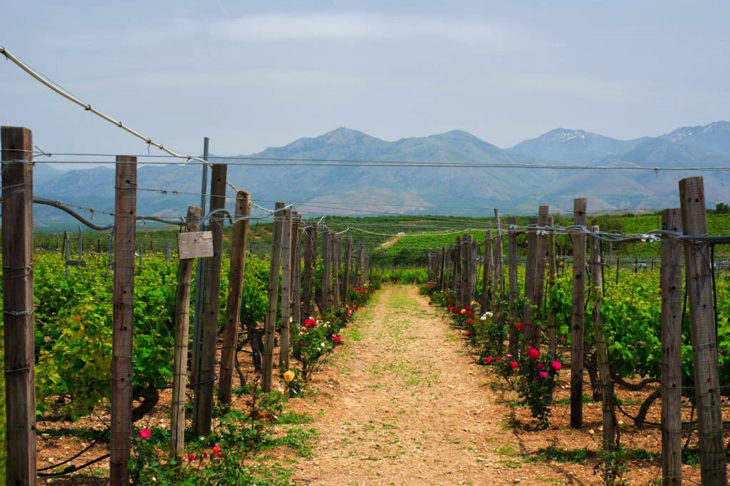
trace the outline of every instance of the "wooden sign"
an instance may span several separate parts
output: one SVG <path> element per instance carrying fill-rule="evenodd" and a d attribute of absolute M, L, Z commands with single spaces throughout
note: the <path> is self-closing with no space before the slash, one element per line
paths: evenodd
<path fill-rule="evenodd" d="M 213 244 L 213 238 L 211 230 L 203 232 L 191 232 L 178 234 L 178 254 L 180 260 L 189 259 L 211 257 L 214 255 Z"/>

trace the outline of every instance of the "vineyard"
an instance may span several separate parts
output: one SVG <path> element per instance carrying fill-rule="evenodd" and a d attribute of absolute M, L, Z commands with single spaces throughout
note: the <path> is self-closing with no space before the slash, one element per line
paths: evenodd
<path fill-rule="evenodd" d="M 702 176 L 679 179 L 679 207 L 644 215 L 590 214 L 587 198 L 575 198 L 572 216 L 540 205 L 537 218 L 524 216 L 470 218 L 438 216 L 303 217 L 296 204 L 255 199 L 228 178 L 228 165 L 203 158 L 179 155 L 78 100 L 67 98 L 171 156 L 202 167 L 199 205 L 189 205 L 185 215 L 147 215 L 136 197 L 142 191 L 169 198 L 170 190 L 138 185 L 138 156 L 114 156 L 114 212 L 34 196 L 33 176 L 41 154 L 27 128 L 2 127 L 2 353 L 3 357 L 0 472 L 8 484 L 294 484 L 391 483 L 512 484 L 543 481 L 576 484 L 727 484 L 728 402 L 730 395 L 730 272 L 724 248 L 730 243 L 730 216 L 723 205 L 707 212 Z M 55 234 L 34 231 L 36 205 L 62 211 L 88 229 Z M 110 221 L 93 221 L 101 213 Z"/>

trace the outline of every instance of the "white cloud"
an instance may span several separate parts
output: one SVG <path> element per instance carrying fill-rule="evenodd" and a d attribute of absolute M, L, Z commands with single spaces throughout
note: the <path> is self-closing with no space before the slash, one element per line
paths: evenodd
<path fill-rule="evenodd" d="M 521 50 L 542 45 L 523 29 L 517 26 L 494 24 L 477 20 L 448 20 L 417 16 L 360 14 L 349 13 L 345 14 L 334 13 L 330 14 L 310 13 L 308 14 L 259 14 L 245 15 L 234 19 L 209 22 L 206 27 L 210 34 L 221 39 L 239 42 L 308 41 L 336 41 L 391 40 L 413 38 L 438 39 L 471 44 L 480 44 L 487 48 L 503 51 Z"/>

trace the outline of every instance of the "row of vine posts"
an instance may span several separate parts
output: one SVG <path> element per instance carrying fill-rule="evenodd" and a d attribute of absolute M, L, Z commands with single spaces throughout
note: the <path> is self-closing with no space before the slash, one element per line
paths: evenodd
<path fill-rule="evenodd" d="M 661 237 L 661 327 L 662 363 L 661 383 L 662 471 L 663 485 L 678 485 L 682 483 L 681 410 L 682 382 L 681 353 L 682 295 L 682 249 L 684 254 L 694 367 L 695 398 L 697 409 L 702 485 L 728 485 L 723 429 L 718 363 L 718 348 L 713 301 L 711 261 L 707 225 L 703 177 L 691 177 L 679 181 L 680 207 L 662 211 L 662 230 L 684 234 L 684 239 Z M 556 232 L 548 206 L 539 206 L 538 219 L 532 219 L 527 229 L 527 252 L 523 309 L 518 309 L 517 242 L 518 231 L 515 217 L 508 217 L 508 231 L 503 231 L 498 211 L 495 210 L 496 236 L 488 229 L 484 243 L 476 243 L 469 234 L 456 238 L 456 245 L 430 254 L 428 262 L 429 280 L 454 293 L 457 304 L 465 306 L 478 297 L 483 309 L 492 309 L 496 322 L 509 311 L 509 353 L 518 356 L 516 322 L 522 317 L 527 344 L 538 348 L 541 344 L 543 330 L 535 319 L 545 302 L 544 288 L 547 268 L 548 290 L 556 282 Z M 576 198 L 574 203 L 572 235 L 573 247 L 573 283 L 571 329 L 571 428 L 581 428 L 583 424 L 583 386 L 585 335 L 586 286 L 591 284 L 593 333 L 602 403 L 604 447 L 610 450 L 617 447 L 620 431 L 616 417 L 613 382 L 608 355 L 608 348 L 601 319 L 603 264 L 597 225 L 587 230 L 587 198 Z M 483 293 L 476 296 L 477 247 L 484 245 Z M 556 354 L 556 316 L 549 310 L 547 336 L 548 353 Z M 502 309 L 505 286 L 502 242 L 505 235 L 508 239 L 508 309 Z M 586 241 L 591 238 L 590 262 L 586 257 Z M 592 281 L 586 282 L 590 265 Z"/>
<path fill-rule="evenodd" d="M 219 376 L 215 372 L 218 325 L 227 165 L 212 164 L 209 219 L 212 238 L 199 230 L 204 216 L 200 207 L 189 205 L 179 243 L 179 262 L 175 317 L 175 339 L 171 412 L 171 456 L 179 458 L 184 449 L 186 387 L 194 387 L 193 427 L 197 435 L 210 433 L 216 380 L 218 403 L 225 408 L 230 406 L 237 350 L 251 203 L 249 192 L 238 191 L 235 200 L 227 302 Z M 7 460 L 6 484 L 11 485 L 37 485 L 34 367 L 33 265 L 33 153 L 32 132 L 27 128 L 3 126 L 1 130 L 2 148 L 2 229 L 4 360 L 6 396 Z M 298 324 L 318 311 L 323 314 L 346 302 L 351 288 L 367 281 L 370 263 L 361 241 L 353 263 L 354 239 L 323 229 L 321 292 L 317 292 L 317 224 L 307 225 L 291 207 L 279 201 L 275 206 L 268 296 L 269 302 L 265 321 L 261 384 L 264 392 L 272 391 L 275 339 L 278 327 L 280 342 L 279 366 L 288 369 L 292 322 Z M 129 483 L 127 464 L 130 454 L 133 417 L 133 330 L 136 227 L 141 217 L 137 216 L 137 159 L 131 156 L 118 156 L 116 161 L 114 226 L 112 376 L 110 466 L 110 485 L 125 485 Z M 204 261 L 203 301 L 199 349 L 193 349 L 192 385 L 188 385 L 188 353 L 191 286 L 193 262 L 197 256 Z M 304 253 L 299 247 L 304 234 Z M 64 208 L 82 222 L 83 218 Z M 277 320 L 278 305 L 282 310 Z"/>

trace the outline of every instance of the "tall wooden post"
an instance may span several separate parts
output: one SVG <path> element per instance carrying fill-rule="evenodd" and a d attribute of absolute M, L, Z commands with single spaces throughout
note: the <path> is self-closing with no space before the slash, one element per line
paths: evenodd
<path fill-rule="evenodd" d="M 284 218 L 282 236 L 282 251 L 281 255 L 282 269 L 281 310 L 280 333 L 280 348 L 279 365 L 288 371 L 289 365 L 290 329 L 291 303 L 291 285 L 292 243 L 291 237 L 292 223 L 292 210 L 290 209 L 284 212 Z"/>
<path fill-rule="evenodd" d="M 206 435 L 210 433 L 212 418 L 216 361 L 221 269 L 222 261 L 223 215 L 219 213 L 210 217 L 210 229 L 212 233 L 214 254 L 210 259 L 206 268 L 201 337 L 200 368 L 199 375 L 200 383 L 195 388 L 197 397 L 193 420 L 193 427 L 197 435 Z M 226 164 L 214 164 L 212 171 L 210 200 L 209 204 L 211 212 L 225 208 L 225 200 L 227 169 Z"/>
<path fill-rule="evenodd" d="M 115 184 L 116 189 L 115 210 L 115 259 L 113 301 L 112 386 L 111 407 L 110 480 L 111 486 L 129 485 L 129 474 L 127 466 L 130 454 L 132 427 L 133 354 L 134 306 L 135 242 L 136 230 L 136 200 L 137 172 L 136 157 L 117 156 Z"/>
<path fill-rule="evenodd" d="M 468 299 L 470 305 L 471 301 L 477 300 L 476 290 L 477 270 L 477 250 L 478 246 L 473 239 L 472 235 L 469 235 L 469 295 Z"/>
<path fill-rule="evenodd" d="M 543 305 L 545 277 L 547 246 L 547 236 L 545 230 L 539 230 L 535 236 L 536 242 L 534 290 L 534 304 L 537 308 L 536 315 L 540 315 Z M 542 331 L 539 319 L 533 319 L 533 326 L 531 338 L 532 347 L 539 348 L 542 336 Z M 548 226 L 549 222 L 549 206 L 539 206 L 538 225 L 543 228 Z"/>
<path fill-rule="evenodd" d="M 283 209 L 286 205 L 282 202 L 278 202 L 274 205 L 276 210 L 272 238 L 272 250 L 269 277 L 268 290 L 268 296 L 269 304 L 265 322 L 264 337 L 264 350 L 262 358 L 262 390 L 267 393 L 271 391 L 273 378 L 273 357 L 275 341 L 279 280 L 283 228 L 285 216 Z"/>
<path fill-rule="evenodd" d="M 492 273 L 491 271 L 493 254 L 492 249 L 493 240 L 492 233 L 492 229 L 486 231 L 485 240 L 485 245 L 483 267 L 483 275 L 482 282 L 483 286 L 482 291 L 482 306 L 485 311 L 490 307 L 491 297 L 491 287 L 493 284 L 491 280 Z"/>
<path fill-rule="evenodd" d="M 508 261 L 509 283 L 509 308 L 510 312 L 509 335 L 509 346 L 510 354 L 516 357 L 518 352 L 517 341 L 516 326 L 519 316 L 517 307 L 518 291 L 517 258 L 517 246 L 516 219 L 513 215 L 508 218 Z"/>
<path fill-rule="evenodd" d="M 662 476 L 664 486 L 679 486 L 682 482 L 681 438 L 682 434 L 681 399 L 682 392 L 681 345 L 682 309 L 682 246 L 679 241 L 666 238 L 661 242 L 661 267 L 660 271 L 662 303 L 661 317 L 662 321 L 661 339 L 662 351 L 661 388 L 662 416 Z M 681 215 L 680 208 L 662 210 L 662 229 L 682 233 Z"/>
<path fill-rule="evenodd" d="M 592 318 L 593 322 L 594 339 L 599 377 L 602 395 L 603 439 L 603 446 L 610 450 L 618 444 L 618 423 L 615 412 L 614 395 L 614 388 L 610 373 L 608 347 L 603 328 L 602 322 L 601 307 L 603 303 L 603 287 L 602 256 L 600 252 L 600 242 L 595 238 L 591 238 L 591 257 L 593 286 L 592 291 L 594 303 Z M 593 226 L 591 232 L 599 233 L 599 226 Z"/>
<path fill-rule="evenodd" d="M 461 260 L 462 262 L 461 253 L 461 237 L 457 236 L 456 241 L 454 252 L 454 260 L 453 283 L 453 291 L 455 295 L 456 304 L 460 306 L 464 304 L 461 300 Z"/>
<path fill-rule="evenodd" d="M 322 239 L 322 254 L 323 264 L 321 296 L 322 309 L 320 309 L 321 313 L 324 314 L 328 313 L 331 309 L 331 287 L 332 267 L 331 263 L 332 249 L 332 234 L 327 230 L 325 230 Z"/>
<path fill-rule="evenodd" d="M 340 276 L 340 271 L 342 256 L 342 235 L 338 234 L 334 235 L 334 241 L 332 249 L 333 259 L 332 257 L 333 267 L 333 278 L 332 282 L 333 302 L 335 307 L 338 307 L 342 301 L 341 297 Z"/>
<path fill-rule="evenodd" d="M 233 385 L 233 379 L 235 368 L 243 290 L 249 223 L 249 219 L 242 219 L 250 216 L 250 193 L 243 191 L 238 191 L 236 197 L 234 215 L 235 222 L 233 226 L 231 246 L 230 268 L 228 284 L 228 293 L 226 307 L 226 316 L 221 357 L 219 384 L 219 393 L 220 403 L 226 407 L 230 404 Z"/>
<path fill-rule="evenodd" d="M 345 259 L 344 282 L 343 289 L 344 299 L 343 299 L 345 303 L 349 303 L 349 293 L 351 286 L 351 273 L 353 250 L 353 242 L 352 237 L 348 237 L 347 242 Z"/>
<path fill-rule="evenodd" d="M 583 382 L 584 360 L 584 312 L 586 257 L 586 233 L 579 232 L 573 235 L 573 289 L 571 335 L 571 428 L 581 428 L 583 421 Z M 587 198 L 575 198 L 574 203 L 574 225 L 585 226 L 587 221 Z"/>
<path fill-rule="evenodd" d="M 308 318 L 314 315 L 314 307 L 313 303 L 314 299 L 314 277 L 316 273 L 316 265 L 317 255 L 316 251 L 317 237 L 317 227 L 313 225 L 305 228 L 305 246 L 304 269 L 304 282 L 303 307 L 304 317 Z"/>
<path fill-rule="evenodd" d="M 495 221 L 496 227 L 496 238 L 493 245 L 493 260 L 495 268 L 495 289 L 497 306 L 493 309 L 495 322 L 501 320 L 502 312 L 502 304 L 504 296 L 504 273 L 503 250 L 503 246 L 501 220 L 498 209 L 494 208 Z"/>
<path fill-rule="evenodd" d="M 194 263 L 194 259 L 179 260 L 178 275 L 178 283 L 176 291 L 176 303 L 175 314 L 176 318 L 175 341 L 173 364 L 173 385 L 170 416 L 171 440 L 171 450 L 173 458 L 179 461 L 184 453 L 185 410 L 186 398 L 187 366 L 189 331 L 190 300 L 192 273 Z M 188 206 L 186 221 L 186 231 L 191 232 L 198 232 L 202 209 L 196 206 Z"/>
<path fill-rule="evenodd" d="M 697 411 L 702 485 L 728 485 L 725 450 L 723 439 L 723 425 L 718 365 L 718 354 L 715 317 L 713 307 L 711 265 L 708 242 L 696 241 L 685 241 L 685 262 L 688 279 L 687 290 L 688 294 L 694 367 L 695 391 Z M 693 177 L 680 180 L 679 185 L 683 231 L 687 235 L 707 235 L 707 225 L 704 190 L 702 177 Z"/>
<path fill-rule="evenodd" d="M 548 291 L 551 293 L 555 285 L 557 278 L 556 242 L 556 236 L 555 232 L 551 230 L 549 234 L 548 247 Z M 548 349 L 549 355 L 553 357 L 556 356 L 557 345 L 556 332 L 556 315 L 552 310 L 552 306 L 550 306 L 551 310 L 549 311 L 548 322 Z M 550 218 L 549 223 L 551 227 L 554 227 L 554 219 L 551 215 Z"/>
<path fill-rule="evenodd" d="M 537 312 L 532 308 L 537 305 L 536 298 L 536 269 L 537 241 L 536 226 L 537 220 L 531 218 L 527 236 L 527 256 L 525 274 L 525 286 L 523 314 L 525 339 L 527 343 L 532 343 L 534 315 Z"/>
<path fill-rule="evenodd" d="M 37 480 L 35 399 L 34 346 L 33 207 L 33 171 L 31 163 L 33 151 L 32 132 L 28 128 L 3 126 L 1 130 L 2 156 L 2 256 L 4 347 L 4 368 L 6 411 L 6 453 L 6 485 L 35 485 Z"/>
<path fill-rule="evenodd" d="M 301 216 L 295 211 L 292 222 L 291 241 L 292 241 L 291 288 L 292 320 L 296 326 L 300 326 L 302 322 L 301 289 L 301 255 L 300 234 Z"/>

